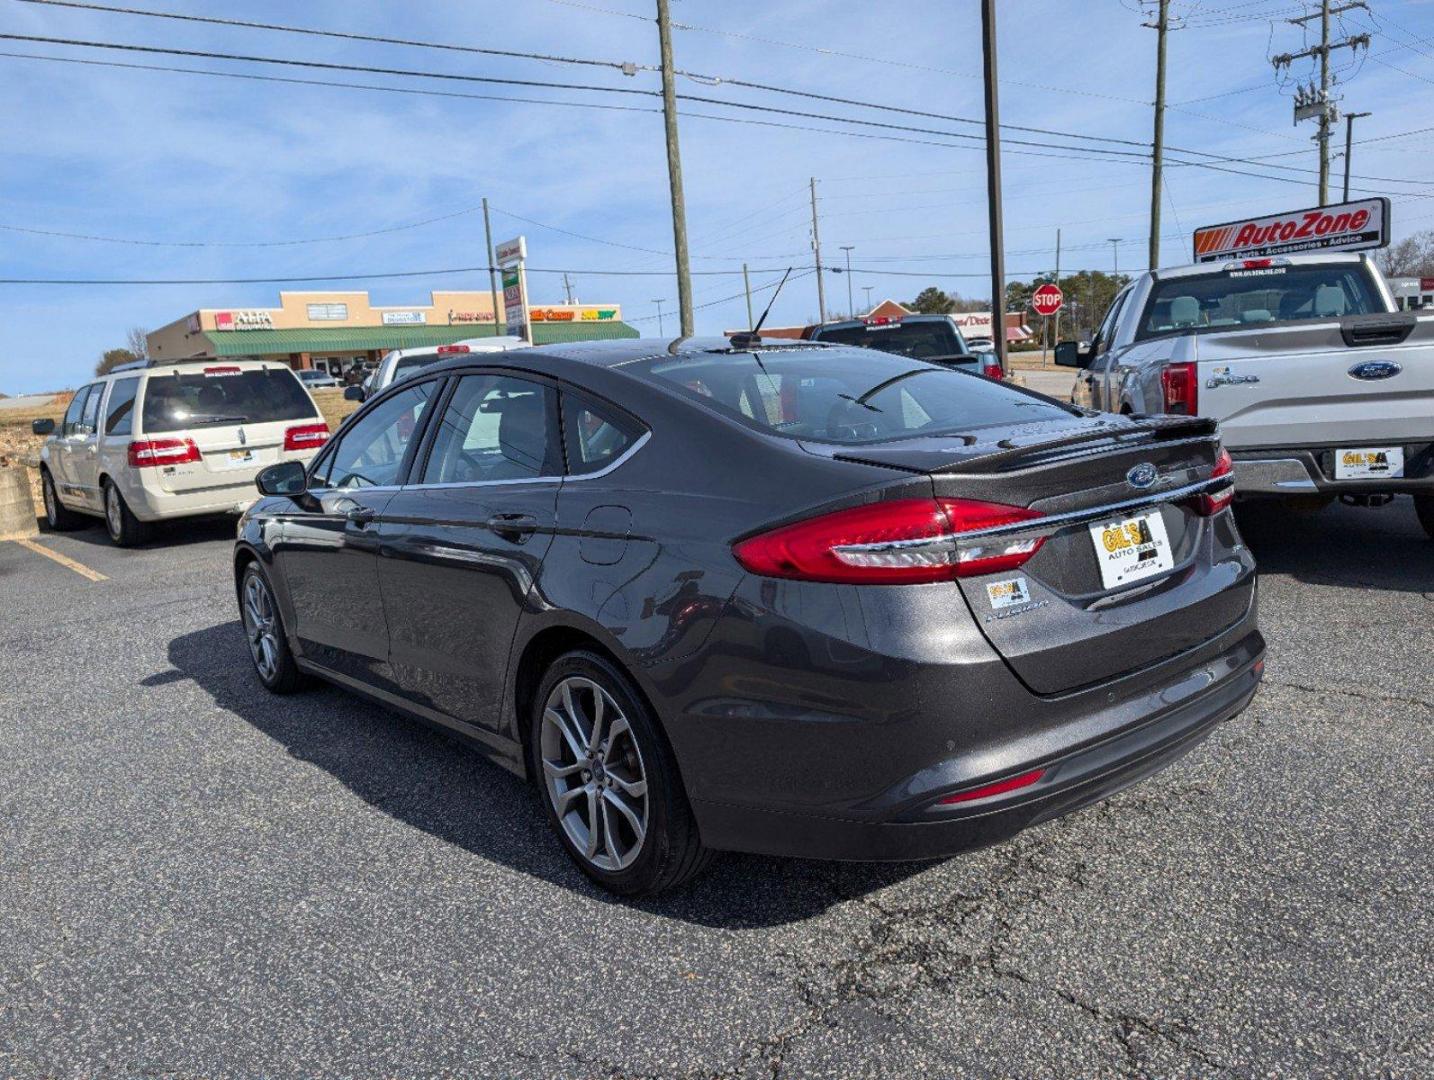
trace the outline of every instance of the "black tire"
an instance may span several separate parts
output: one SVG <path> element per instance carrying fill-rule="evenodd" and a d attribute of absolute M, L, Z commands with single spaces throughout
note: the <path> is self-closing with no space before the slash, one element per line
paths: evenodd
<path fill-rule="evenodd" d="M 41 469 L 42 499 L 48 527 L 54 531 L 70 531 L 84 527 L 92 523 L 91 519 L 67 508 L 60 501 L 51 475 L 48 469 Z"/>
<path fill-rule="evenodd" d="M 574 651 L 557 658 L 545 672 L 534 698 L 529 724 L 529 761 L 550 826 L 584 874 L 611 892 L 630 897 L 652 895 L 683 885 L 704 870 L 714 854 L 702 845 L 671 749 L 651 712 L 629 680 L 610 660 L 589 651 Z M 600 755 L 580 760 L 558 726 L 550 726 L 549 750 L 557 748 L 556 760 L 565 772 L 581 767 L 575 763 L 588 759 L 591 768 L 551 780 L 544 765 L 544 719 L 548 701 L 568 686 L 578 711 L 585 713 L 576 732 L 581 743 L 591 734 L 591 723 L 583 731 L 583 721 L 592 719 L 594 694 L 584 683 L 607 693 Z M 614 829 L 610 836 L 600 829 L 597 853 L 591 856 L 569 830 L 581 832 L 594 812 Z M 640 842 L 627 819 L 614 808 L 621 803 L 646 824 Z M 574 797 L 562 820 L 557 809 L 558 789 Z M 646 783 L 642 796 L 630 794 L 639 781 Z M 617 717 L 627 721 L 624 732 Z M 623 848 L 631 861 L 623 863 Z M 618 852 L 608 851 L 615 840 Z"/>
<path fill-rule="evenodd" d="M 301 689 L 306 681 L 291 652 L 272 585 L 261 565 L 252 560 L 246 567 L 240 580 L 239 593 L 240 619 L 249 653 L 257 675 L 266 689 L 275 694 L 286 695 Z M 251 609 L 250 602 L 258 597 L 258 603 Z"/>
<path fill-rule="evenodd" d="M 106 529 L 112 541 L 119 547 L 134 547 L 142 544 L 150 537 L 151 529 L 149 524 L 140 520 L 133 515 L 117 486 L 107 478 L 102 485 Z"/>
<path fill-rule="evenodd" d="M 1415 494 L 1414 499 L 1414 506 L 1420 523 L 1429 537 L 1434 540 L 1434 494 Z"/>

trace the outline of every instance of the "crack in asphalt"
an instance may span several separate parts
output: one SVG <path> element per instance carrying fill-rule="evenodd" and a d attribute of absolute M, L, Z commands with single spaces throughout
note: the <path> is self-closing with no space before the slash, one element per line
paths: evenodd
<path fill-rule="evenodd" d="M 1412 705 L 1425 709 L 1434 709 L 1434 702 L 1422 698 L 1400 695 L 1389 695 L 1373 694 L 1359 691 L 1274 679 L 1266 676 L 1264 684 L 1310 694 L 1328 694 L 1351 697 L 1362 700 L 1390 704 L 1403 704 Z"/>

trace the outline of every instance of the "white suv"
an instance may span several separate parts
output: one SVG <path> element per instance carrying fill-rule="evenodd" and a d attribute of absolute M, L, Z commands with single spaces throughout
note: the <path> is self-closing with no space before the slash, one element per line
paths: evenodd
<path fill-rule="evenodd" d="M 409 377 L 428 365 L 463 354 L 499 352 L 528 347 L 525 340 L 515 336 L 502 335 L 468 339 L 446 345 L 418 347 L 391 351 L 385 354 L 374 370 L 360 385 L 346 388 L 345 395 L 346 400 L 363 401 L 400 379 Z"/>
<path fill-rule="evenodd" d="M 49 436 L 41 449 L 42 492 L 48 525 L 57 531 L 83 526 L 86 515 L 103 517 L 114 542 L 124 547 L 143 542 L 151 522 L 175 518 L 241 512 L 258 497 L 254 476 L 264 467 L 285 460 L 308 461 L 328 439 L 328 428 L 308 391 L 286 364 L 259 361 L 192 360 L 173 363 L 142 362 L 120 367 L 76 392 L 58 429 L 50 418 L 33 422 L 34 433 Z"/>

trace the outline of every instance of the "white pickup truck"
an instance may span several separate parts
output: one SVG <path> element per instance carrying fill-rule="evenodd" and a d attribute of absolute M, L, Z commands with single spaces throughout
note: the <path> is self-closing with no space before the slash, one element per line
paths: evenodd
<path fill-rule="evenodd" d="M 1381 273 L 1365 254 L 1323 254 L 1237 260 L 1157 270 L 1136 276 L 1116 297 L 1091 343 L 1062 342 L 1056 348 L 1055 363 L 1080 369 L 1072 393 L 1073 404 L 1128 414 L 1174 413 L 1215 418 L 1234 461 L 1239 497 L 1279 497 L 1385 505 L 1397 494 L 1412 494 L 1422 526 L 1434 538 L 1434 314 L 1399 313 Z"/>

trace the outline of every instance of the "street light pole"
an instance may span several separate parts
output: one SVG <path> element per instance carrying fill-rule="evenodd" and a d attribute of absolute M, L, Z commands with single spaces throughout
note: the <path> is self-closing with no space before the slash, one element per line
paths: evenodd
<path fill-rule="evenodd" d="M 1346 134 L 1343 188 L 1343 201 L 1348 202 L 1350 197 L 1350 177 L 1352 142 L 1352 133 L 1353 121 L 1357 118 L 1362 118 L 1373 115 L 1369 112 L 1353 112 L 1345 114 L 1346 126 Z"/>
<path fill-rule="evenodd" d="M 862 286 L 866 294 L 866 313 L 869 314 L 872 309 L 870 297 L 874 286 Z"/>
<path fill-rule="evenodd" d="M 493 334 L 497 336 L 500 332 L 499 324 L 500 318 L 498 303 L 497 279 L 494 263 L 494 255 L 487 197 L 482 199 L 488 270 L 490 281 L 490 291 L 493 310 Z"/>
<path fill-rule="evenodd" d="M 854 249 L 854 245 L 842 245 L 840 249 L 846 253 L 846 269 L 848 292 L 848 317 L 855 317 L 853 294 L 853 285 L 851 277 L 851 257 L 850 252 Z"/>
<path fill-rule="evenodd" d="M 664 337 L 662 305 L 665 301 L 664 299 L 654 299 L 652 302 L 657 306 L 657 316 L 659 324 L 659 338 Z"/>

